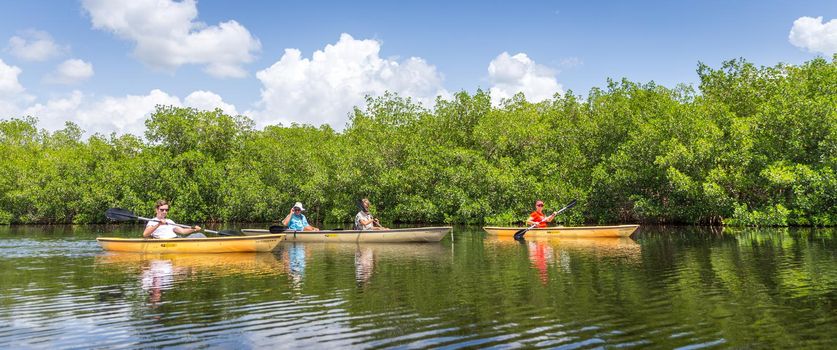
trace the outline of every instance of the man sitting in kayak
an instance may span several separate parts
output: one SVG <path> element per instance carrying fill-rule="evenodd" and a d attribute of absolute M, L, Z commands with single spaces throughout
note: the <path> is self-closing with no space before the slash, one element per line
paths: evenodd
<path fill-rule="evenodd" d="M 301 202 L 296 202 L 291 209 L 289 214 L 283 219 L 282 224 L 286 226 L 288 230 L 297 231 L 319 231 L 319 229 L 310 225 L 309 224 L 305 216 L 302 212 L 306 209 L 304 209 Z"/>
<path fill-rule="evenodd" d="M 535 211 L 532 212 L 529 217 L 526 221 L 526 225 L 529 226 L 535 225 L 536 223 L 539 224 L 535 227 L 542 228 L 547 227 L 547 223 L 551 222 L 554 218 L 557 213 L 553 213 L 551 216 L 546 217 L 543 212 L 544 202 L 538 199 L 535 203 Z"/>
<path fill-rule="evenodd" d="M 174 221 L 166 218 L 170 206 L 166 200 L 161 199 L 156 202 L 155 206 L 156 214 L 155 218 L 149 221 L 143 233 L 143 238 L 167 239 L 178 238 L 178 234 L 192 234 L 187 237 L 190 238 L 207 238 L 203 233 L 194 233 L 201 230 L 201 226 L 194 226 L 191 228 L 187 228 L 177 227 Z"/>
<path fill-rule="evenodd" d="M 361 210 L 356 214 L 354 226 L 355 230 L 386 230 L 387 228 L 381 226 L 377 219 L 373 217 L 369 211 L 369 208 L 371 204 L 367 198 L 363 198 L 360 202 L 361 206 Z"/>

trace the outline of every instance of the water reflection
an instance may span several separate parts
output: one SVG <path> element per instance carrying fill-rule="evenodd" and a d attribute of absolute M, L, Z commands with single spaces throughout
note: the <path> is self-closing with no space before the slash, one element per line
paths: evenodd
<path fill-rule="evenodd" d="M 296 242 L 284 244 L 279 254 L 291 280 L 292 287 L 299 290 L 303 285 L 312 262 L 322 263 L 336 257 L 353 256 L 355 282 L 361 287 L 372 279 L 379 261 L 390 266 L 394 266 L 416 260 L 435 260 L 449 256 L 451 253 L 450 249 L 437 244 L 429 243 L 365 243 L 357 244 L 335 243 L 305 243 Z M 315 268 L 322 268 L 319 264 Z"/>
<path fill-rule="evenodd" d="M 162 294 L 163 290 L 172 288 L 175 277 L 175 269 L 171 260 L 154 260 L 143 261 L 143 270 L 141 276 L 141 287 L 149 296 L 148 304 L 153 308 L 157 306 L 162 301 Z M 185 273 L 183 268 L 178 268 L 178 273 Z"/>
<path fill-rule="evenodd" d="M 570 273 L 573 256 L 580 258 L 609 259 L 615 258 L 627 262 L 638 262 L 641 258 L 641 246 L 631 238 L 584 238 L 534 237 L 519 241 L 512 239 L 514 237 L 488 236 L 484 239 L 485 244 L 511 247 L 516 246 L 521 246 L 525 248 L 532 267 L 537 271 L 541 283 L 545 285 L 549 280 L 549 266 L 558 267 L 563 273 Z"/>
<path fill-rule="evenodd" d="M 375 258 L 375 252 L 371 247 L 365 246 L 358 246 L 355 255 L 355 278 L 359 285 L 363 285 L 368 282 L 372 275 L 374 270 Z"/>
<path fill-rule="evenodd" d="M 95 262 L 97 266 L 106 266 L 110 265 L 124 267 L 133 265 L 137 266 L 152 265 L 154 261 L 165 261 L 172 266 L 172 270 L 176 276 L 180 272 L 195 273 L 199 272 L 219 276 L 224 276 L 236 274 L 252 275 L 267 274 L 275 274 L 282 271 L 284 267 L 281 261 L 272 253 L 238 253 L 204 254 L 189 253 L 179 254 L 149 254 L 122 252 L 106 252 L 96 256 Z M 163 268 L 161 272 L 167 272 Z"/>
<path fill-rule="evenodd" d="M 305 273 L 306 261 L 306 250 L 304 244 L 294 243 L 289 245 L 285 245 L 283 251 L 282 258 L 287 268 L 286 270 L 291 278 L 293 286 L 298 289 L 301 285 Z"/>
<path fill-rule="evenodd" d="M 698 227 L 646 227 L 632 240 L 529 239 L 523 244 L 514 241 L 486 238 L 479 227 L 456 230 L 456 247 L 448 238 L 437 244 L 296 244 L 285 244 L 274 254 L 151 255 L 102 252 L 91 233 L 72 237 L 47 233 L 4 237 L 0 226 L 0 348 L 452 348 L 694 348 L 718 346 L 737 348 L 835 348 L 837 341 L 833 331 L 837 323 L 837 237 L 834 230 L 756 229 L 714 231 Z"/>
<path fill-rule="evenodd" d="M 132 271 L 139 269 L 139 287 L 148 297 L 147 305 L 152 309 L 158 307 L 162 302 L 165 291 L 175 288 L 176 283 L 195 275 L 218 277 L 238 274 L 252 276 L 263 274 L 277 274 L 286 270 L 280 260 L 270 253 L 237 253 L 215 254 L 150 254 L 119 252 L 107 252 L 95 257 L 95 266 L 105 269 L 114 267 L 126 271 Z"/>

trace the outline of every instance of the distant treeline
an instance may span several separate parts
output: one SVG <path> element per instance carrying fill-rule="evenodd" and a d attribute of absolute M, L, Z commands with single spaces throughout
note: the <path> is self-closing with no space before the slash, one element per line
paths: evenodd
<path fill-rule="evenodd" d="M 449 100 L 439 98 L 432 110 L 393 94 L 368 99 L 365 109 L 355 109 L 344 131 L 305 125 L 269 126 L 257 131 L 251 119 L 210 111 L 160 106 L 146 122 L 145 139 L 132 135 L 96 135 L 83 139 L 84 131 L 71 122 L 56 133 L 38 129 L 35 117 L 0 119 L 0 223 L 105 223 L 105 209 L 119 206 L 151 217 L 154 201 L 162 197 L 173 202 L 171 217 L 181 222 L 278 221 L 295 201 L 303 201 L 311 222 L 346 222 L 352 219 L 358 198 L 367 197 L 374 203 L 373 212 L 388 222 L 421 223 L 512 223 L 524 220 L 535 199 L 543 199 L 551 211 L 576 198 L 580 204 L 560 217 L 564 223 L 670 223 L 748 225 L 837 225 L 837 55 L 830 61 L 818 58 L 801 65 L 758 67 L 743 60 L 727 61 L 718 69 L 699 64 L 699 90 L 689 86 L 665 87 L 622 80 L 591 90 L 585 100 L 570 92 L 539 103 L 527 102 L 522 94 L 493 107 L 488 92 L 458 93 Z"/>

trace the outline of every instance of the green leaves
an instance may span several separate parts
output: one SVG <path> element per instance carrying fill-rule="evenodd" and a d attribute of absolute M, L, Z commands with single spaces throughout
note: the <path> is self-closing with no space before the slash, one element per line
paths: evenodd
<path fill-rule="evenodd" d="M 522 94 L 493 105 L 488 91 L 458 92 L 449 99 L 438 98 L 434 106 L 424 106 L 393 93 L 368 98 L 365 108 L 355 108 L 344 131 L 307 125 L 269 126 L 257 131 L 252 120 L 215 111 L 159 106 L 146 122 L 145 140 L 132 135 L 82 138 L 84 131 L 71 122 L 55 133 L 37 129 L 34 117 L 0 121 L 0 223 L 102 223 L 105 208 L 121 207 L 152 216 L 152 202 L 161 198 L 172 201 L 172 218 L 188 222 L 223 221 L 280 221 L 294 201 L 304 202 L 310 223 L 352 221 L 359 198 L 367 197 L 373 202 L 375 214 L 386 222 L 515 224 L 525 220 L 535 199 L 545 200 L 548 207 L 557 207 L 574 197 L 581 201 L 578 207 L 560 218 L 571 225 L 586 222 L 720 223 L 746 225 L 834 225 L 837 221 L 837 63 L 818 58 L 798 66 L 758 67 L 742 59 L 724 62 L 720 68 L 698 65 L 699 91 L 684 85 L 668 88 L 651 83 L 612 80 L 603 88 L 593 88 L 585 98 L 568 93 L 537 103 L 527 102 Z"/>

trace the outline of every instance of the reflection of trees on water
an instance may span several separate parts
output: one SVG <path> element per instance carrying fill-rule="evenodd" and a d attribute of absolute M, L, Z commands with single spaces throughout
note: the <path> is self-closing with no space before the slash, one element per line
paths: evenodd
<path fill-rule="evenodd" d="M 671 232 L 652 227 L 644 230 L 637 239 L 642 245 L 619 246 L 618 241 L 542 240 L 527 237 L 526 243 L 494 241 L 479 235 L 458 238 L 455 253 L 448 244 L 408 245 L 305 244 L 291 265 L 291 244 L 285 244 L 276 254 L 154 255 L 101 253 L 90 268 L 90 257 L 0 258 L 7 312 L 4 321 L 29 313 L 28 321 L 64 317 L 62 325 L 43 330 L 74 340 L 84 335 L 77 325 L 93 319 L 104 333 L 129 329 L 135 347 L 162 347 L 204 341 L 191 347 L 227 347 L 231 334 L 257 334 L 294 345 L 340 347 L 342 339 L 350 339 L 354 347 L 427 347 L 427 337 L 444 344 L 445 339 L 496 339 L 507 332 L 531 337 L 509 347 L 545 347 L 544 343 L 527 342 L 538 337 L 551 341 L 558 332 L 571 332 L 568 337 L 594 337 L 608 342 L 604 346 L 640 339 L 651 341 L 652 346 L 674 348 L 723 337 L 731 347 L 817 348 L 833 343 L 835 274 L 834 253 L 837 241 L 834 231 L 785 229 L 748 230 L 726 229 L 722 235 L 699 228 L 679 228 Z M 588 331 L 574 329 L 572 325 L 602 327 Z M 31 291 L 38 289 L 38 299 L 32 299 Z M 291 287 L 295 277 L 300 290 Z M 77 298 L 86 291 L 91 298 Z"/>

